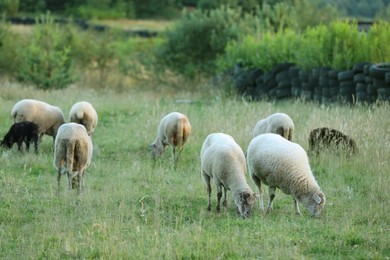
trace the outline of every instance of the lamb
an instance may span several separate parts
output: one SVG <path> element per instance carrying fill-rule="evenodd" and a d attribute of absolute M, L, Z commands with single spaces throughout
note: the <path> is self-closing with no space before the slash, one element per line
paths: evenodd
<path fill-rule="evenodd" d="M 291 141 L 293 136 L 294 129 L 294 125 L 293 121 L 287 114 L 283 113 L 274 113 L 268 117 L 259 121 L 256 125 L 253 132 L 253 138 L 261 134 L 268 133 L 273 133 L 278 134 Z"/>
<path fill-rule="evenodd" d="M 35 153 L 38 154 L 38 130 L 39 126 L 32 122 L 19 122 L 12 125 L 7 133 L 4 137 L 2 141 L 0 141 L 0 145 L 11 149 L 14 143 L 17 143 L 19 152 L 22 152 L 22 146 L 24 141 L 26 147 L 26 151 L 29 152 L 30 142 L 34 142 Z"/>
<path fill-rule="evenodd" d="M 96 111 L 92 105 L 88 102 L 86 101 L 82 101 L 74 104 L 71 109 L 69 115 L 69 121 L 72 122 L 78 123 L 84 125 L 89 135 L 92 136 L 93 133 L 98 123 L 98 116 Z"/>
<path fill-rule="evenodd" d="M 247 162 L 251 178 L 258 188 L 260 195 L 260 210 L 263 211 L 264 207 L 261 187 L 261 183 L 265 184 L 269 186 L 269 199 L 267 213 L 271 212 L 276 189 L 277 187 L 286 194 L 291 194 L 294 204 L 296 214 L 301 215 L 298 204 L 298 201 L 303 204 L 313 217 L 318 217 L 321 213 L 325 204 L 325 195 L 321 190 L 312 173 L 307 155 L 304 149 L 299 145 L 289 141 L 279 135 L 270 133 L 257 136 L 250 142 L 247 153 Z"/>
<path fill-rule="evenodd" d="M 39 126 L 39 138 L 41 141 L 42 135 L 46 134 L 53 137 L 54 142 L 59 126 L 66 122 L 65 121 L 64 115 L 59 107 L 50 105 L 44 102 L 36 100 L 30 99 L 23 99 L 16 103 L 13 108 L 11 112 L 11 117 L 13 118 L 15 123 L 26 121 L 33 122 Z"/>
<path fill-rule="evenodd" d="M 309 151 L 314 153 L 318 155 L 319 151 L 323 148 L 333 148 L 337 150 L 345 150 L 349 154 L 356 154 L 358 151 L 357 145 L 353 139 L 339 131 L 331 128 L 325 127 L 320 127 L 322 128 L 317 128 L 311 131 L 309 137 Z"/>
<path fill-rule="evenodd" d="M 164 154 L 166 146 L 169 145 L 172 151 L 172 157 L 173 165 L 178 160 L 181 152 L 182 152 L 184 144 L 186 143 L 189 137 L 191 130 L 191 125 L 188 119 L 185 115 L 178 112 L 172 112 L 162 118 L 159 125 L 156 140 L 149 146 L 151 149 L 154 157 L 160 157 Z M 179 152 L 176 158 L 176 148 L 179 148 Z"/>
<path fill-rule="evenodd" d="M 58 186 L 58 191 L 60 187 L 61 174 L 67 173 L 69 185 L 69 190 L 77 186 L 79 194 L 83 187 L 83 179 L 86 168 L 90 165 L 93 151 L 93 147 L 91 138 L 88 134 L 86 129 L 83 125 L 75 123 L 65 123 L 58 128 L 58 133 L 55 140 L 54 159 L 54 165 L 58 174 L 57 178 Z M 74 184 L 73 180 L 75 177 L 78 181 L 78 183 Z"/>
<path fill-rule="evenodd" d="M 241 148 L 235 141 L 232 136 L 222 133 L 213 133 L 206 138 L 202 146 L 201 153 L 201 175 L 204 182 L 207 186 L 208 200 L 208 211 L 211 211 L 211 199 L 210 201 L 211 189 L 210 180 L 213 179 L 217 189 L 217 212 L 220 212 L 220 201 L 222 197 L 222 186 L 224 191 L 223 207 L 227 206 L 226 196 L 227 190 L 231 190 L 233 194 L 235 203 L 242 218 L 247 218 L 249 215 L 252 207 L 256 200 L 256 196 L 247 183 L 245 178 L 246 168 L 246 162 L 243 150 Z"/>

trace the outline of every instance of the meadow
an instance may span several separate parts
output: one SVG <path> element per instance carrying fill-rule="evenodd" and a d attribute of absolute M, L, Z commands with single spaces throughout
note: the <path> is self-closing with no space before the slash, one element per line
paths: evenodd
<path fill-rule="evenodd" d="M 39 147 L 39 154 L 19 154 L 15 145 L 12 150 L 0 149 L 0 259 L 265 259 L 390 259 L 390 190 L 390 108 L 388 104 L 356 105 L 349 106 L 335 105 L 324 107 L 316 104 L 290 100 L 276 101 L 249 102 L 236 97 L 226 96 L 212 89 L 208 92 L 178 91 L 167 94 L 150 91 L 130 91 L 117 93 L 104 90 L 96 91 L 73 86 L 63 90 L 43 91 L 2 81 L 0 96 L 0 134 L 2 138 L 11 125 L 10 111 L 17 101 L 24 98 L 38 99 L 60 107 L 67 118 L 71 107 L 76 101 L 87 100 L 93 104 L 99 114 L 99 123 L 93 137 L 94 149 L 93 161 L 87 172 L 84 191 L 80 196 L 73 190 L 68 190 L 66 176 L 62 178 L 60 195 L 57 195 L 57 176 L 53 164 L 53 139 L 45 135 Z M 321 218 L 312 219 L 301 204 L 302 217 L 295 216 L 291 197 L 277 190 L 273 212 L 268 215 L 259 212 L 257 202 L 249 219 L 241 219 L 236 212 L 232 194 L 228 192 L 228 207 L 219 214 L 215 212 L 216 194 L 214 185 L 212 195 L 212 211 L 208 213 L 206 188 L 200 176 L 200 149 L 208 133 L 219 132 L 230 134 L 245 151 L 251 139 L 253 129 L 257 121 L 275 112 L 286 112 L 295 122 L 294 140 L 307 150 L 310 129 L 323 126 L 333 127 L 353 137 L 359 148 L 359 153 L 349 158 L 339 153 L 325 151 L 318 156 L 310 156 L 310 161 L 315 177 L 328 198 Z M 171 111 L 178 111 L 187 115 L 192 125 L 192 132 L 175 170 L 171 165 L 169 148 L 161 160 L 153 161 L 147 147 L 155 138 L 160 118 Z M 247 180 L 253 191 L 258 192 L 248 175 Z"/>

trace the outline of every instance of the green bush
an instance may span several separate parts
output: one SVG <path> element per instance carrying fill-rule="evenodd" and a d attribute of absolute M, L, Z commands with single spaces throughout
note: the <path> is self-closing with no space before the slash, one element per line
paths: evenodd
<path fill-rule="evenodd" d="M 216 69 L 216 58 L 220 55 L 224 53 L 227 42 L 239 38 L 240 35 L 248 33 L 251 27 L 249 22 L 245 18 L 241 20 L 241 12 L 224 7 L 219 9 L 208 11 L 204 11 L 198 10 L 191 13 L 184 13 L 181 19 L 176 23 L 174 27 L 166 32 L 165 36 L 166 40 L 160 47 L 157 52 L 157 58 L 160 64 L 167 67 L 171 70 L 189 77 L 194 77 L 200 73 L 213 74 Z"/>
<path fill-rule="evenodd" d="M 313 68 L 324 67 L 330 66 L 332 59 L 332 49 L 330 49 L 330 35 L 328 27 L 323 25 L 322 25 L 306 29 L 300 38 L 300 41 L 295 50 L 293 62 L 297 64 L 300 67 L 306 70 L 309 70 Z"/>
<path fill-rule="evenodd" d="M 34 28 L 28 45 L 19 49 L 21 60 L 18 73 L 18 79 L 23 82 L 32 84 L 39 88 L 44 89 L 62 88 L 66 87 L 75 81 L 75 78 L 73 74 L 74 64 L 73 60 L 70 58 L 71 54 L 71 45 L 69 36 L 58 25 L 54 24 L 52 18 L 48 15 L 46 15 L 37 20 L 37 24 Z"/>
<path fill-rule="evenodd" d="M 248 67 L 254 67 L 261 68 L 265 70 L 270 70 L 277 64 L 292 61 L 294 57 L 293 55 L 299 41 L 298 34 L 290 30 L 284 30 L 276 33 L 270 32 L 266 32 L 258 36 L 248 35 L 238 41 L 229 42 L 226 48 L 226 55 L 220 56 L 217 62 L 219 71 L 223 71 L 234 66 L 236 63 L 241 63 Z"/>
<path fill-rule="evenodd" d="M 8 24 L 3 21 L 0 24 L 0 72 L 3 74 L 12 76 L 18 68 L 20 57 L 17 46 L 22 46 L 23 40 L 21 36 L 17 34 L 12 32 L 9 27 Z"/>
<path fill-rule="evenodd" d="M 7 16 L 12 16 L 16 14 L 19 10 L 19 0 L 0 0 L 0 11 L 4 14 L 9 15 Z"/>
<path fill-rule="evenodd" d="M 390 60 L 390 48 L 388 44 L 390 40 L 390 26 L 386 23 L 379 23 L 374 25 L 371 29 L 368 35 L 364 32 L 359 31 L 356 22 L 342 21 L 334 21 L 329 26 L 322 25 L 307 28 L 302 34 L 291 30 L 283 30 L 276 33 L 263 33 L 258 37 L 251 35 L 247 36 L 240 40 L 230 41 L 227 45 L 225 54 L 220 56 L 218 60 L 218 67 L 220 71 L 233 67 L 238 62 L 263 69 L 268 70 L 278 63 L 285 62 L 292 62 L 304 69 L 308 69 L 323 67 L 330 67 L 334 69 L 349 69 L 356 63 L 369 61 L 374 62 L 382 62 Z"/>
<path fill-rule="evenodd" d="M 390 61 L 390 23 L 385 22 L 374 23 L 371 27 L 368 33 L 368 43 L 370 52 L 370 60 L 377 63 L 382 62 L 386 62 Z"/>
<path fill-rule="evenodd" d="M 336 69 L 348 69 L 352 67 L 356 63 L 370 60 L 369 50 L 367 44 L 367 40 L 365 32 L 359 32 L 356 22 L 340 21 L 336 21 L 330 24 L 329 28 L 331 35 L 331 44 L 333 47 L 332 67 Z"/>

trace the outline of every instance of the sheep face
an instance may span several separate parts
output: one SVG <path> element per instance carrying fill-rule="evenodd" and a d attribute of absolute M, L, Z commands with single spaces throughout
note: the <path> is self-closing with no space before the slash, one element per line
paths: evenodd
<path fill-rule="evenodd" d="M 301 197 L 301 201 L 303 205 L 304 205 L 311 215 L 312 217 L 317 218 L 321 213 L 324 207 L 326 199 L 324 193 L 320 192 L 316 193 L 313 193 L 307 194 Z"/>
<path fill-rule="evenodd" d="M 237 207 L 238 212 L 243 219 L 244 217 L 244 219 L 249 217 L 251 210 L 256 201 L 256 197 L 254 193 L 244 191 L 244 192 L 239 193 L 234 195 L 234 200 Z"/>
<path fill-rule="evenodd" d="M 159 142 L 155 142 L 155 143 L 150 144 L 149 147 L 152 153 L 153 158 L 158 158 L 163 156 L 165 150 L 165 146 L 163 145 Z"/>
<path fill-rule="evenodd" d="M 11 149 L 13 145 L 15 142 L 13 136 L 5 135 L 7 136 L 5 136 L 3 141 L 0 141 L 0 145 L 7 148 Z"/>

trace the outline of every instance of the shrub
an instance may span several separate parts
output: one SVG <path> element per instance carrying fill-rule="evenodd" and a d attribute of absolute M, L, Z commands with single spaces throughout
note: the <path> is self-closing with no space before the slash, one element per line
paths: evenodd
<path fill-rule="evenodd" d="M 214 74 L 216 67 L 215 60 L 219 55 L 223 54 L 228 41 L 238 39 L 240 34 L 244 34 L 249 31 L 249 25 L 242 21 L 240 12 L 224 7 L 219 9 L 208 11 L 204 11 L 198 10 L 191 13 L 184 13 L 181 19 L 176 23 L 174 27 L 166 32 L 165 36 L 166 40 L 158 50 L 157 55 L 158 61 L 163 65 L 174 71 L 189 77 L 193 77 L 199 73 Z"/>
<path fill-rule="evenodd" d="M 323 25 L 322 25 L 306 29 L 300 38 L 300 41 L 295 50 L 294 57 L 294 62 L 300 67 L 306 70 L 321 67 L 330 66 L 332 58 L 332 51 L 333 50 L 329 49 L 330 45 L 330 36 L 329 29 Z"/>
<path fill-rule="evenodd" d="M 75 78 L 73 74 L 74 63 L 70 57 L 71 48 L 68 35 L 64 34 L 64 30 L 60 30 L 59 25 L 54 24 L 52 18 L 48 15 L 46 15 L 37 20 L 37 24 L 34 28 L 28 45 L 19 50 L 22 62 L 21 62 L 18 73 L 18 78 L 20 81 L 32 84 L 41 89 L 63 88 L 69 85 L 75 81 Z"/>
<path fill-rule="evenodd" d="M 370 52 L 370 61 L 377 63 L 388 61 L 390 61 L 390 23 L 385 22 L 374 23 L 371 27 L 368 33 L 368 43 Z"/>
<path fill-rule="evenodd" d="M 369 50 L 367 44 L 366 34 L 362 32 L 359 32 L 356 22 L 340 21 L 336 21 L 330 24 L 329 28 L 331 36 L 331 45 L 333 48 L 332 67 L 335 69 L 349 69 L 355 64 L 359 62 L 367 61 L 370 59 L 369 54 Z"/>
<path fill-rule="evenodd" d="M 9 16 L 13 16 L 13 15 L 17 14 L 17 13 L 19 9 L 19 0 L 0 0 L 0 10 L 4 13 Z"/>
<path fill-rule="evenodd" d="M 12 76 L 17 69 L 20 58 L 18 51 L 18 46 L 22 45 L 23 40 L 21 36 L 12 32 L 7 24 L 3 21 L 4 22 L 0 22 L 0 72 Z"/>
<path fill-rule="evenodd" d="M 270 32 L 266 32 L 261 34 L 257 37 L 250 35 L 245 36 L 242 40 L 229 42 L 226 48 L 226 54 L 219 57 L 217 64 L 220 71 L 222 71 L 232 67 L 237 63 L 241 63 L 248 67 L 253 67 L 260 68 L 264 70 L 269 70 L 274 66 L 279 63 L 289 62 L 293 60 L 294 50 L 298 47 L 296 46 L 299 42 L 299 35 L 290 30 L 284 30 L 276 33 Z"/>

